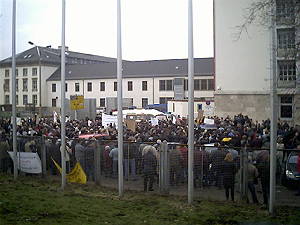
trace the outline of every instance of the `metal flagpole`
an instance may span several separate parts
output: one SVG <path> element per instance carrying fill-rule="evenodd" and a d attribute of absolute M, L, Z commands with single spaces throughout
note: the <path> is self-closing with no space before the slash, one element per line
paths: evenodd
<path fill-rule="evenodd" d="M 123 174 L 123 125 L 122 104 L 122 58 L 121 27 L 121 1 L 117 0 L 117 85 L 118 83 L 117 90 L 118 114 L 118 182 L 119 196 L 121 197 L 123 194 L 124 187 L 123 186 L 123 179 L 124 181 Z"/>
<path fill-rule="evenodd" d="M 12 99 L 12 121 L 13 131 L 12 129 L 13 135 L 13 150 L 14 176 L 14 180 L 16 180 L 18 176 L 17 157 L 17 146 L 16 127 L 16 0 L 13 0 L 13 4 L 12 21 L 12 95 L 11 93 Z"/>
<path fill-rule="evenodd" d="M 65 138 L 66 133 L 65 128 L 65 0 L 62 0 L 62 22 L 61 51 L 61 155 L 62 173 L 62 177 L 61 186 L 62 190 L 64 190 L 66 183 L 66 172 L 65 151 L 66 147 Z"/>
<path fill-rule="evenodd" d="M 278 115 L 277 94 L 276 89 L 277 85 L 276 66 L 276 52 L 275 48 L 276 44 L 276 35 L 275 20 L 272 15 L 275 15 L 275 6 L 273 6 L 271 10 L 271 14 L 270 19 L 271 17 L 270 38 L 270 57 L 271 63 L 270 61 L 271 66 L 270 73 L 270 91 L 271 113 L 271 123 L 270 146 L 270 188 L 269 211 L 270 214 L 274 214 L 275 197 L 276 189 L 276 163 L 277 141 L 277 129 Z"/>
<path fill-rule="evenodd" d="M 194 153 L 194 67 L 193 44 L 193 7 L 192 0 L 189 0 L 188 3 L 188 113 L 189 117 L 188 124 L 188 204 L 192 204 L 193 200 L 194 182 L 193 175 Z"/>

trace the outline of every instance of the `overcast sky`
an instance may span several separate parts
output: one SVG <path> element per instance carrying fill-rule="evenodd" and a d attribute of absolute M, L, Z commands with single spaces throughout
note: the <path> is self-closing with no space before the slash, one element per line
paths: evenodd
<path fill-rule="evenodd" d="M 177 58 L 187 58 L 187 8 L 188 0 L 122 0 L 122 33 L 123 59 L 132 60 L 164 59 Z M 66 44 L 70 50 L 111 57 L 116 57 L 116 0 L 66 0 Z M 51 45 L 56 48 L 60 45 L 61 39 L 61 0 L 17 0 L 17 52 L 23 51 L 31 47 L 27 41 L 31 41 L 38 45 L 43 46 Z M 213 0 L 194 0 L 194 57 L 213 57 Z M 0 59 L 11 56 L 11 28 L 12 0 L 0 0 Z"/>

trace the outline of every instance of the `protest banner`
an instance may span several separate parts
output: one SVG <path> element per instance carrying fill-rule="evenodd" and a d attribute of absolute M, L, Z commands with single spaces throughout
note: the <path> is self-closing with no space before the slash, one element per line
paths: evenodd
<path fill-rule="evenodd" d="M 151 118 L 151 125 L 154 126 L 158 125 L 159 123 L 158 118 Z"/>
<path fill-rule="evenodd" d="M 118 121 L 117 116 L 109 115 L 108 115 L 104 113 L 102 113 L 102 126 L 106 127 L 110 125 L 111 124 L 116 126 L 117 128 Z"/>
<path fill-rule="evenodd" d="M 127 119 L 125 122 L 128 129 L 132 130 L 134 133 L 136 130 L 136 121 L 135 120 Z"/>
<path fill-rule="evenodd" d="M 17 168 L 21 171 L 27 173 L 31 173 L 35 174 L 42 173 L 42 170 L 41 161 L 37 153 L 25 152 L 18 152 L 17 155 Z M 13 152 L 8 151 L 10 152 L 8 152 L 13 161 Z"/>

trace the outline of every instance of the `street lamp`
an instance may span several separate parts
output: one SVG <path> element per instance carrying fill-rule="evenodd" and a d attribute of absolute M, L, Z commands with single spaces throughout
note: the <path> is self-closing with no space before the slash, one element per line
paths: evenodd
<path fill-rule="evenodd" d="M 33 42 L 29 41 L 28 40 L 28 44 L 35 46 L 37 48 L 37 52 L 39 57 L 39 114 L 41 117 L 42 108 L 41 110 L 42 106 L 41 104 L 42 100 L 41 87 L 41 56 L 39 46 L 35 45 Z"/>

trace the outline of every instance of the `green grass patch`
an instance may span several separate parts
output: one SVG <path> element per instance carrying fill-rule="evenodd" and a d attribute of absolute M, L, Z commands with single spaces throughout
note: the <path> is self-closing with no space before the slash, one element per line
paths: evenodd
<path fill-rule="evenodd" d="M 300 217 L 300 208 L 282 207 L 277 209 L 277 216 L 272 218 L 268 215 L 267 211 L 259 206 L 253 205 L 247 205 L 228 202 L 196 201 L 193 206 L 188 206 L 185 198 L 172 196 L 161 196 L 152 194 L 135 192 L 128 192 L 120 199 L 115 191 L 93 185 L 87 185 L 69 184 L 64 192 L 60 191 L 60 183 L 53 181 L 45 180 L 35 177 L 19 177 L 16 183 L 10 176 L 0 175 L 0 225 L 10 225 L 49 224 L 95 225 L 93 224 L 136 225 L 191 225 L 200 224 L 209 225 L 226 224 L 234 225 L 246 221 L 267 221 L 284 225 L 291 224 L 299 225 Z"/>

